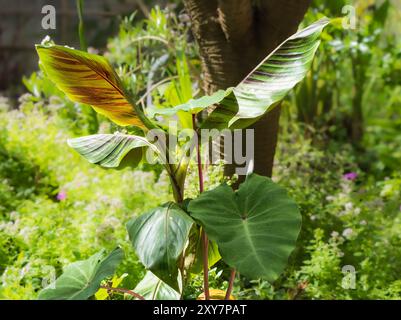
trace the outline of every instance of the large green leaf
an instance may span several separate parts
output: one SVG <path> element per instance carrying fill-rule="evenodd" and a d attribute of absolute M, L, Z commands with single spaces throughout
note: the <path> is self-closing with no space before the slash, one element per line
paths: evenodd
<path fill-rule="evenodd" d="M 54 82 L 58 88 L 64 92 L 72 101 L 90 105 L 99 113 L 104 115 L 119 125 L 125 126 L 129 125 L 133 125 L 144 128 L 143 122 L 146 121 L 141 110 L 130 103 L 130 100 L 122 85 L 121 81 L 110 64 L 104 57 L 65 47 L 56 45 L 37 45 L 36 47 L 42 66 L 50 80 Z"/>
<path fill-rule="evenodd" d="M 189 266 L 189 271 L 194 274 L 197 274 L 203 271 L 203 253 L 201 231 L 198 226 L 194 226 L 191 232 L 190 237 L 190 243 L 188 249 L 185 250 L 188 252 L 186 260 L 186 265 L 188 262 Z M 208 264 L 209 268 L 218 262 L 221 258 L 218 248 L 217 244 L 213 241 L 209 240 L 208 247 Z"/>
<path fill-rule="evenodd" d="M 297 205 L 288 196 L 285 189 L 272 182 L 269 178 L 259 176 L 255 174 L 251 174 L 235 193 L 228 185 L 222 185 L 210 191 L 205 192 L 196 199 L 190 202 L 188 209 L 192 217 L 200 222 L 204 227 L 209 238 L 217 242 L 222 257 L 225 262 L 236 269 L 242 274 L 251 278 L 263 277 L 273 282 L 282 272 L 293 249 L 300 230 L 301 218 Z"/>
<path fill-rule="evenodd" d="M 133 150 L 138 152 L 133 154 L 132 161 L 134 163 L 142 157 L 142 148 L 146 147 L 150 147 L 157 152 L 157 148 L 143 137 L 118 133 L 114 134 L 100 134 L 82 137 L 68 140 L 69 146 L 73 148 L 81 155 L 87 159 L 90 163 L 97 164 L 107 168 L 113 168 L 118 167 L 123 159 Z"/>
<path fill-rule="evenodd" d="M 327 18 L 320 20 L 295 34 L 285 41 L 269 55 L 237 86 L 233 89 L 233 93 L 224 98 L 202 125 L 203 128 L 216 128 L 221 129 L 230 127 L 235 128 L 244 128 L 259 118 L 274 107 L 277 103 L 281 101 L 292 88 L 303 79 L 309 70 L 316 52 L 320 44 L 320 36 L 323 28 L 329 24 L 330 20 Z"/>
<path fill-rule="evenodd" d="M 140 260 L 148 270 L 152 271 L 159 278 L 175 289 L 179 291 L 178 280 L 178 259 L 185 248 L 193 221 L 179 206 L 173 203 L 168 203 L 160 207 L 154 209 L 128 222 L 127 229 L 134 248 Z"/>
<path fill-rule="evenodd" d="M 116 268 L 124 256 L 122 249 L 117 248 L 107 256 L 105 250 L 102 250 L 92 256 L 87 260 L 79 261 L 73 263 L 64 268 L 64 272 L 56 281 L 40 292 L 39 299 L 44 300 L 83 300 L 87 299 L 95 294 L 99 288 L 102 280 L 114 274 Z"/>
<path fill-rule="evenodd" d="M 153 274 L 149 270 L 143 279 L 136 287 L 133 291 L 139 294 L 145 298 L 145 300 L 180 300 L 180 294 Z"/>

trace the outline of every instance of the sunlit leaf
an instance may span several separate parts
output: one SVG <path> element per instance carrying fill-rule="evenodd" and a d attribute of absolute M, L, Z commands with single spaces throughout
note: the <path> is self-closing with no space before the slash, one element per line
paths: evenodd
<path fill-rule="evenodd" d="M 177 58 L 176 65 L 177 71 L 180 90 L 179 91 L 180 99 L 181 101 L 185 101 L 189 100 L 192 96 L 192 83 L 189 70 L 187 59 L 184 52 L 180 51 L 182 52 L 177 52 Z"/>
<path fill-rule="evenodd" d="M 114 134 L 100 134 L 82 137 L 68 140 L 69 146 L 73 148 L 81 155 L 87 159 L 91 163 L 100 165 L 107 168 L 114 168 L 119 166 L 124 158 L 133 150 L 138 149 L 139 153 L 138 154 L 134 153 L 132 159 L 131 159 L 134 164 L 142 157 L 142 153 L 141 149 L 145 147 L 150 147 L 154 150 L 157 151 L 156 147 L 149 142 L 143 137 L 118 133 Z"/>
<path fill-rule="evenodd" d="M 226 292 L 222 290 L 216 289 L 209 289 L 209 296 L 210 300 L 225 300 Z M 197 300 L 205 300 L 205 293 L 203 292 L 198 296 Z M 229 300 L 235 300 L 235 297 L 232 295 L 230 295 Z"/>
<path fill-rule="evenodd" d="M 145 298 L 145 300 L 180 300 L 180 294 L 175 290 L 169 286 L 153 274 L 149 270 L 143 279 L 136 287 L 133 291 L 139 294 Z"/>
<path fill-rule="evenodd" d="M 119 78 L 109 63 L 104 57 L 65 47 L 56 45 L 37 45 L 36 48 L 43 68 L 48 76 L 72 101 L 90 105 L 99 113 L 104 115 L 119 125 L 123 126 L 132 125 L 144 128 L 143 120 L 141 111 L 130 103 L 130 99 L 124 89 Z"/>
<path fill-rule="evenodd" d="M 295 34 L 285 41 L 274 51 L 270 54 L 238 85 L 233 89 L 233 93 L 224 98 L 202 125 L 203 128 L 216 128 L 221 129 L 230 127 L 235 128 L 243 128 L 249 125 L 274 107 L 279 102 L 283 99 L 292 88 L 303 79 L 309 70 L 316 52 L 320 44 L 320 36 L 323 29 L 331 22 L 328 18 L 320 20 Z"/>
<path fill-rule="evenodd" d="M 187 259 L 190 266 L 189 271 L 194 274 L 197 274 L 203 271 L 203 257 L 201 235 L 201 230 L 197 228 L 191 232 L 191 237 L 190 246 L 187 250 L 189 253 Z M 213 241 L 209 240 L 208 249 L 208 262 L 209 268 L 218 262 L 221 258 L 218 248 L 217 244 Z"/>
<path fill-rule="evenodd" d="M 154 209 L 128 222 L 127 229 L 134 248 L 140 260 L 148 270 L 152 271 L 156 276 L 175 289 L 179 290 L 178 281 L 178 259 L 184 250 L 193 221 L 179 206 L 173 203 L 168 203 L 160 207 Z"/>
<path fill-rule="evenodd" d="M 172 116 L 176 114 L 180 111 L 188 112 L 192 114 L 196 114 L 209 107 L 220 102 L 232 92 L 234 88 L 230 88 L 226 90 L 219 90 L 210 96 L 206 95 L 196 99 L 191 99 L 187 102 L 176 106 L 171 108 L 154 108 L 150 110 L 150 115 L 153 116 L 156 114 L 168 116 Z"/>
<path fill-rule="evenodd" d="M 125 273 L 123 275 L 119 277 L 116 275 L 114 275 L 111 281 L 111 288 L 117 288 L 121 283 L 128 275 L 129 274 Z M 102 288 L 98 290 L 95 295 L 96 300 L 106 300 L 109 296 L 109 290 L 104 288 Z"/>
<path fill-rule="evenodd" d="M 53 283 L 39 293 L 39 299 L 44 300 L 85 300 L 92 296 L 96 293 L 100 286 L 101 281 L 114 274 L 116 268 L 121 261 L 124 255 L 123 251 L 119 247 L 109 254 L 111 255 L 106 255 L 106 251 L 102 250 L 89 258 L 89 259 L 75 262 L 65 267 L 62 275 Z"/>

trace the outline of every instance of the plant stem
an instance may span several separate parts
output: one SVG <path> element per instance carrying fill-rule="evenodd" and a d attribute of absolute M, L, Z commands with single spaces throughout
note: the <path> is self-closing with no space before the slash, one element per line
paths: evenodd
<path fill-rule="evenodd" d="M 199 135 L 198 134 L 197 149 L 197 164 L 198 168 L 199 184 L 199 189 L 200 193 L 203 193 L 204 189 L 203 172 L 201 160 L 200 143 L 199 139 Z M 196 115 L 193 115 L 193 119 L 195 116 Z"/>
<path fill-rule="evenodd" d="M 85 32 L 83 16 L 83 0 L 77 0 L 76 3 L 79 20 L 79 26 L 78 31 L 80 43 L 80 47 L 82 51 L 87 51 L 87 45 L 85 37 Z"/>
<path fill-rule="evenodd" d="M 209 300 L 210 298 L 209 286 L 208 267 L 208 247 L 209 241 L 207 235 L 202 227 L 201 237 L 202 245 L 203 262 L 204 284 L 204 288 L 205 300 Z M 199 181 L 199 189 L 200 193 L 203 193 L 204 189 L 203 172 L 202 168 L 201 155 L 200 138 L 198 132 L 196 131 L 197 136 L 197 161 Z M 193 129 L 196 130 L 196 116 L 194 113 L 192 116 Z"/>
<path fill-rule="evenodd" d="M 83 51 L 87 52 L 87 44 L 85 36 L 85 28 L 83 14 L 84 0 L 76 0 L 76 4 L 79 21 L 78 32 L 80 44 L 80 49 Z M 96 134 L 99 130 L 99 121 L 97 116 L 97 112 L 92 108 L 90 108 L 90 114 L 92 118 L 92 124 L 91 133 Z"/>
<path fill-rule="evenodd" d="M 208 238 L 203 228 L 202 229 L 201 237 L 202 243 L 203 265 L 204 281 L 204 288 L 205 300 L 209 300 L 210 298 L 209 286 L 208 267 Z"/>
<path fill-rule="evenodd" d="M 182 189 L 179 184 L 174 173 L 169 173 L 170 180 L 172 184 L 173 189 L 173 193 L 174 199 L 178 204 L 181 204 L 183 201 L 183 196 Z"/>
<path fill-rule="evenodd" d="M 139 294 L 136 293 L 130 290 L 121 288 L 114 288 L 106 286 L 100 286 L 100 288 L 104 289 L 121 293 L 129 294 L 130 295 L 141 300 L 145 300 L 145 298 Z"/>
<path fill-rule="evenodd" d="M 233 268 L 231 271 L 229 282 L 225 297 L 225 300 L 230 300 L 230 297 L 233 289 L 233 285 L 235 280 L 236 270 Z"/>

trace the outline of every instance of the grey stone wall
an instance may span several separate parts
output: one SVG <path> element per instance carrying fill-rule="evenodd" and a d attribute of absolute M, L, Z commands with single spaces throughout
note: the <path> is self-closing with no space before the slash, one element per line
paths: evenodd
<path fill-rule="evenodd" d="M 34 50 L 34 44 L 39 43 L 46 35 L 50 35 L 57 43 L 79 47 L 79 41 L 77 33 L 78 20 L 75 0 L 0 0 L 0 90 L 3 90 L 13 84 L 18 84 L 23 74 L 29 74 L 37 68 L 37 57 Z M 147 8 L 151 8 L 154 1 L 139 0 L 85 0 L 84 15 L 85 15 L 86 35 L 89 46 L 104 47 L 108 37 L 114 34 L 118 29 L 119 16 L 129 14 L 136 10 L 143 15 Z M 44 15 L 41 8 L 46 5 L 53 5 L 56 10 L 56 30 L 44 30 L 41 23 Z"/>

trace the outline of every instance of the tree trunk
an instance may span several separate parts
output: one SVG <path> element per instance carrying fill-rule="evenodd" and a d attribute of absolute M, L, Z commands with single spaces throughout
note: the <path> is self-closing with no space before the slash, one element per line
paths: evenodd
<path fill-rule="evenodd" d="M 208 0 L 184 0 L 186 9 L 191 18 L 193 33 L 200 48 L 204 80 L 204 90 L 208 95 L 218 90 L 237 85 L 267 54 L 274 50 L 278 45 L 295 32 L 305 13 L 310 4 L 311 0 Z M 280 107 L 276 107 L 252 127 L 255 131 L 255 147 L 254 172 L 266 176 L 271 176 L 278 133 L 280 113 Z M 225 173 L 230 176 L 235 170 L 235 164 L 226 167 Z"/>

